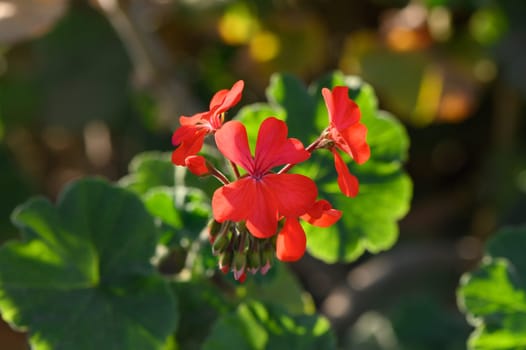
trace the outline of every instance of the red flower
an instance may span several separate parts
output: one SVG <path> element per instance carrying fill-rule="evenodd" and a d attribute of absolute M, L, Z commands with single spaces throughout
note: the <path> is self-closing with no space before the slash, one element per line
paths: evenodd
<path fill-rule="evenodd" d="M 190 172 L 197 176 L 202 176 L 209 175 L 210 171 L 207 165 L 206 160 L 204 157 L 197 155 L 192 155 L 185 158 L 185 164 Z"/>
<path fill-rule="evenodd" d="M 287 217 L 283 227 L 278 235 L 276 243 L 276 255 L 279 260 L 286 261 L 295 261 L 299 259 L 303 256 L 306 249 L 306 237 L 303 228 L 296 217 Z M 331 204 L 325 200 L 318 200 L 301 218 L 313 225 L 319 227 L 326 227 L 330 226 L 340 219 L 342 212 L 332 208 Z"/>
<path fill-rule="evenodd" d="M 301 218 L 309 223 L 314 226 L 321 227 L 328 227 L 334 224 L 341 218 L 342 214 L 341 210 L 333 209 L 330 203 L 326 200 L 321 199 L 315 202 L 313 206 L 308 210 L 306 214 L 302 215 Z"/>
<path fill-rule="evenodd" d="M 196 114 L 190 117 L 180 116 L 180 122 L 181 126 L 172 134 L 172 144 L 178 148 L 172 154 L 172 161 L 174 164 L 184 166 L 186 157 L 197 154 L 201 150 L 205 136 L 216 131 L 222 126 L 224 118 L 224 113 L 239 102 L 244 85 L 244 81 L 240 80 L 235 83 L 230 90 L 226 89 L 218 91 L 213 97 L 209 106 L 209 111 Z"/>
<path fill-rule="evenodd" d="M 213 216 L 217 221 L 222 222 L 229 220 L 237 222 L 246 220 L 246 227 L 256 238 L 268 238 L 276 233 L 278 220 L 282 217 L 297 217 L 304 214 L 314 203 L 317 196 L 317 189 L 315 183 L 309 178 L 303 175 L 282 173 L 282 174 L 271 173 L 272 168 L 289 163 L 299 163 L 310 157 L 299 140 L 292 138 L 287 138 L 288 129 L 285 123 L 275 118 L 271 117 L 264 120 L 260 127 L 256 144 L 255 156 L 251 156 L 245 127 L 239 121 L 232 121 L 225 124 L 215 135 L 217 147 L 226 158 L 245 169 L 248 174 L 239 179 L 216 190 L 212 199 Z"/>
<path fill-rule="evenodd" d="M 326 88 L 322 88 L 322 94 L 328 109 L 329 117 L 328 138 L 333 141 L 335 147 L 351 156 L 358 164 L 362 164 L 368 160 L 370 156 L 370 148 L 366 141 L 367 128 L 364 124 L 360 123 L 360 111 L 358 105 L 348 96 L 348 87 L 340 86 L 333 88 L 332 92 Z M 358 191 L 358 180 L 349 171 L 343 160 L 334 148 L 332 148 L 336 168 L 338 175 L 338 182 L 340 189 L 346 196 L 353 197 L 357 195 Z"/>

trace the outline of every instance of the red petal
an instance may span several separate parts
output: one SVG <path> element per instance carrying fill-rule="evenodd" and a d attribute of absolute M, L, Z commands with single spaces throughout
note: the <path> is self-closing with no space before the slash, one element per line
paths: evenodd
<path fill-rule="evenodd" d="M 234 222 L 245 220 L 253 207 L 247 203 L 252 203 L 257 194 L 253 179 L 249 178 L 244 178 L 219 188 L 214 192 L 212 200 L 212 208 L 214 219 L 219 222 L 223 222 L 227 220 L 236 221 Z"/>
<path fill-rule="evenodd" d="M 256 194 L 243 204 L 251 209 L 246 222 L 246 227 L 255 237 L 262 238 L 267 238 L 276 234 L 278 221 L 279 217 L 277 204 L 273 193 L 268 185 L 262 181 L 252 180 L 256 186 Z"/>
<path fill-rule="evenodd" d="M 370 156 L 370 150 L 369 146 L 366 141 L 367 130 L 366 126 L 360 123 L 358 123 L 346 129 L 339 131 L 342 139 L 344 140 L 344 143 L 338 141 L 337 145 L 342 148 L 345 152 L 352 156 L 354 160 L 359 164 L 362 164 L 368 160 Z"/>
<path fill-rule="evenodd" d="M 253 171 L 253 159 L 251 155 L 248 143 L 248 139 L 246 129 L 244 125 L 238 121 L 231 121 L 224 124 L 222 128 L 215 133 L 215 138 L 218 149 L 226 158 L 241 166 L 250 173 Z"/>
<path fill-rule="evenodd" d="M 192 125 L 183 125 L 176 129 L 172 135 L 172 145 L 177 146 L 187 139 L 191 139 L 195 137 L 195 134 L 199 131 L 199 127 Z"/>
<path fill-rule="evenodd" d="M 295 261 L 300 259 L 304 254 L 306 247 L 306 237 L 303 229 L 296 218 L 286 218 L 285 223 L 281 231 L 279 232 L 276 243 L 276 255 L 279 260 L 284 261 Z"/>
<path fill-rule="evenodd" d="M 313 206 L 306 214 L 301 216 L 302 219 L 308 222 L 312 225 L 319 227 L 328 227 L 332 225 L 338 221 L 341 217 L 342 213 L 340 210 L 333 209 L 330 203 L 326 200 L 318 200 Z"/>
<path fill-rule="evenodd" d="M 210 119 L 211 113 L 208 111 L 204 112 L 198 113 L 191 116 L 180 116 L 179 121 L 182 126 L 185 125 L 196 125 L 200 122 L 204 121 L 208 121 Z"/>
<path fill-rule="evenodd" d="M 360 119 L 360 111 L 358 106 L 348 95 L 348 87 L 342 86 L 338 86 L 333 88 L 332 92 L 326 88 L 322 89 L 322 93 L 329 113 L 329 121 L 338 130 L 344 129 L 359 121 Z"/>
<path fill-rule="evenodd" d="M 273 117 L 269 117 L 263 121 L 259 129 L 255 152 L 256 166 L 259 172 L 263 173 L 267 172 L 273 167 L 289 163 L 298 163 L 308 159 L 310 155 L 304 148 L 302 144 L 299 140 L 291 138 L 287 138 L 288 129 L 286 123 Z"/>
<path fill-rule="evenodd" d="M 186 137 L 183 141 L 172 153 L 172 161 L 175 165 L 184 166 L 186 157 L 197 154 L 201 150 L 206 134 L 206 130 L 201 129 L 195 132 L 191 138 Z"/>
<path fill-rule="evenodd" d="M 317 197 L 317 188 L 314 182 L 309 178 L 305 176 L 297 174 L 267 174 L 262 180 L 272 192 L 281 216 L 292 217 L 297 217 L 305 213 L 314 203 Z"/>
<path fill-rule="evenodd" d="M 349 197 L 354 197 L 358 194 L 359 184 L 358 179 L 350 173 L 345 163 L 339 154 L 335 149 L 331 149 L 334 156 L 334 161 L 336 170 L 338 174 L 338 178 L 337 180 L 339 187 L 343 194 Z"/>
<path fill-rule="evenodd" d="M 229 220 L 236 222 L 246 220 L 246 227 L 255 237 L 262 238 L 267 238 L 273 236 L 277 231 L 278 211 L 272 193 L 265 188 L 265 185 L 249 177 L 246 177 L 217 189 L 214 193 L 212 200 L 212 207 L 214 219 L 219 222 L 223 222 Z"/>
<path fill-rule="evenodd" d="M 217 114 L 220 114 L 226 111 L 235 105 L 240 101 L 243 88 L 244 88 L 244 83 L 241 79 L 234 84 L 230 90 L 226 89 L 218 91 L 211 100 L 209 108 Z"/>
<path fill-rule="evenodd" d="M 185 158 L 185 164 L 190 171 L 191 172 L 195 175 L 200 176 L 202 176 L 210 174 L 210 170 L 209 170 L 204 157 L 196 155 L 192 155 L 194 156 L 189 156 Z"/>
<path fill-rule="evenodd" d="M 229 91 L 228 89 L 223 89 L 218 91 L 217 91 L 212 98 L 209 105 L 209 110 L 215 112 L 215 108 L 216 109 L 220 107 Z"/>

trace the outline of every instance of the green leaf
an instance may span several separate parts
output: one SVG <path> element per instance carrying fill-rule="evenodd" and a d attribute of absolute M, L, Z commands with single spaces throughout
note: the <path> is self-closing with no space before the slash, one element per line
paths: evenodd
<path fill-rule="evenodd" d="M 218 284 L 213 282 L 209 279 L 194 279 L 187 281 L 178 281 L 173 283 L 173 287 L 180 299 L 185 301 L 180 306 L 180 324 L 176 333 L 176 337 L 181 349 L 186 350 L 197 350 L 202 348 L 202 344 L 209 333 L 212 326 L 218 317 L 234 309 L 232 302 L 225 298 L 224 290 L 220 289 Z M 234 346 L 230 349 L 237 349 Z"/>
<path fill-rule="evenodd" d="M 144 194 L 154 187 L 167 186 L 174 187 L 174 166 L 171 162 L 169 153 L 153 152 L 145 152 L 139 154 L 132 159 L 129 166 L 129 175 L 120 180 L 120 184 L 124 187 L 129 189 L 139 194 Z"/>
<path fill-rule="evenodd" d="M 262 302 L 272 302 L 279 299 L 281 305 L 289 312 L 294 313 L 313 313 L 315 308 L 311 295 L 304 291 L 296 277 L 288 268 L 285 264 L 275 263 L 266 275 L 257 274 L 248 276 L 244 284 L 238 286 L 238 294 L 245 295 L 249 298 L 257 299 Z"/>
<path fill-rule="evenodd" d="M 43 198 L 32 199 L 15 210 L 12 220 L 22 233 L 23 241 L 11 241 L 0 248 L 0 311 L 4 319 L 17 328 L 29 330 L 32 345 L 35 350 L 52 349 L 159 349 L 176 327 L 177 317 L 177 308 L 174 296 L 167 283 L 154 269 L 150 263 L 157 241 L 156 232 L 153 221 L 140 200 L 134 194 L 123 189 L 114 187 L 103 181 L 90 179 L 74 182 L 61 194 L 56 207 Z"/>
<path fill-rule="evenodd" d="M 170 245 L 170 241 L 177 240 L 180 245 L 187 247 L 191 241 L 195 240 L 206 225 L 211 212 L 208 197 L 205 193 L 196 188 L 191 188 L 180 186 L 174 188 L 164 187 L 156 187 L 147 192 L 143 197 L 144 203 L 150 214 L 159 220 L 158 224 L 164 234 L 160 242 Z"/>
<path fill-rule="evenodd" d="M 130 174 L 120 180 L 120 185 L 135 192 L 140 195 L 151 215 L 158 219 L 161 233 L 161 243 L 168 244 L 174 237 L 180 239 L 195 239 L 206 224 L 210 213 L 210 196 L 199 188 L 187 186 L 186 182 L 190 180 L 197 186 L 210 187 L 213 179 L 202 181 L 182 167 L 175 167 L 171 162 L 169 153 L 153 152 L 144 152 L 134 157 L 130 163 Z"/>
<path fill-rule="evenodd" d="M 271 349 L 275 350 L 302 349 L 336 349 L 335 340 L 330 330 L 329 322 L 324 318 L 314 315 L 306 315 L 292 316 L 274 306 L 267 306 L 258 302 L 241 303 L 235 312 L 229 313 L 217 320 L 203 346 L 205 350 L 214 350 L 231 349 L 248 350 Z"/>
<path fill-rule="evenodd" d="M 411 181 L 407 175 L 401 172 L 385 177 L 380 180 L 370 179 L 361 176 L 355 172 L 360 181 L 360 192 L 357 197 L 350 199 L 341 195 L 335 183 L 320 188 L 320 196 L 327 199 L 338 209 L 343 211 L 342 219 L 336 224 L 326 229 L 322 229 L 309 225 L 304 226 L 308 236 L 308 248 L 311 254 L 327 262 L 352 261 L 362 255 L 365 250 L 375 253 L 389 248 L 396 242 L 398 235 L 397 219 L 403 216 L 407 212 L 411 194 Z"/>
<path fill-rule="evenodd" d="M 29 93 L 34 94 L 37 99 L 36 114 L 43 123 L 81 130 L 85 124 L 96 118 L 114 125 L 119 124 L 130 123 L 129 76 L 132 66 L 124 46 L 108 21 L 92 8 L 82 8 L 72 7 L 67 12 L 48 34 L 31 42 L 30 49 L 35 59 L 34 70 L 30 73 L 36 84 L 31 84 L 24 89 Z M 15 101 L 19 104 L 31 105 L 28 99 Z"/>
<path fill-rule="evenodd" d="M 377 99 L 371 86 L 356 77 L 346 76 L 339 72 L 335 72 L 326 76 L 315 82 L 307 89 L 291 75 L 275 75 L 267 92 L 271 101 L 281 106 L 285 111 L 291 134 L 308 135 L 302 140 L 306 145 L 315 140 L 328 125 L 328 113 L 321 92 L 322 87 L 349 86 L 349 94 L 360 107 L 363 122 L 368 128 L 367 140 L 371 150 L 371 158 L 364 165 L 358 165 L 350 161 L 348 165 L 351 171 L 360 180 L 360 191 L 356 198 L 347 198 L 341 194 L 336 183 L 337 175 L 335 171 L 331 152 L 324 150 L 316 151 L 308 161 L 295 167 L 294 171 L 311 177 L 318 183 L 319 197 L 329 200 L 336 208 L 343 211 L 343 218 L 335 225 L 326 229 L 322 229 L 308 225 L 304 226 L 308 236 L 308 250 L 314 256 L 327 262 L 351 261 L 357 258 L 366 251 L 375 253 L 389 248 L 396 242 L 398 235 L 397 221 L 407 213 L 412 195 L 412 182 L 403 169 L 403 165 L 407 158 L 409 138 L 405 129 L 401 123 L 387 112 L 378 110 Z M 301 133 L 292 128 L 301 128 Z"/>
<path fill-rule="evenodd" d="M 315 110 L 314 102 L 303 83 L 290 75 L 273 74 L 271 78 L 269 86 L 266 91 L 267 97 L 271 105 L 281 107 L 285 112 L 284 119 L 286 119 L 289 127 L 289 136 L 293 137 L 302 138 L 307 137 L 314 129 L 314 125 L 308 122 L 314 114 Z"/>
<path fill-rule="evenodd" d="M 449 307 L 449 299 L 447 303 L 442 300 L 438 300 L 437 296 L 417 293 L 406 296 L 393 305 L 389 312 L 389 316 L 395 333 L 398 339 L 399 349 L 408 350 L 441 350 L 445 349 L 450 350 L 461 350 L 465 349 L 465 341 L 471 329 L 463 317 L 461 313 Z M 376 330 L 375 334 L 382 334 Z"/>
<path fill-rule="evenodd" d="M 460 307 L 467 315 L 469 320 L 476 328 L 467 342 L 470 349 L 489 350 L 526 349 L 526 258 L 522 249 L 526 246 L 526 227 L 504 229 L 497 233 L 487 244 L 486 255 L 480 267 L 473 272 L 463 275 L 457 295 Z"/>
<path fill-rule="evenodd" d="M 191 187 L 198 188 L 210 197 L 215 190 L 219 186 L 219 182 L 211 176 L 205 177 L 198 177 L 189 172 L 186 167 L 178 166 L 174 166 L 171 161 L 171 153 L 167 152 L 161 152 L 152 151 L 140 153 L 131 160 L 129 167 L 129 174 L 119 181 L 120 185 L 137 193 L 143 195 L 149 191 L 157 187 L 179 187 L 177 188 Z M 219 158 L 218 151 L 208 145 L 205 144 L 201 152 L 207 159 L 213 163 L 217 163 Z M 186 189 L 181 192 L 185 193 Z"/>

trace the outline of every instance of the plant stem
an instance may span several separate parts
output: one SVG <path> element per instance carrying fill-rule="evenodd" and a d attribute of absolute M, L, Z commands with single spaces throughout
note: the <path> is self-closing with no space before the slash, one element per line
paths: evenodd
<path fill-rule="evenodd" d="M 230 183 L 230 182 L 228 179 L 221 171 L 214 167 L 210 167 L 211 175 L 215 177 L 217 179 L 224 185 L 226 185 Z"/>
<path fill-rule="evenodd" d="M 236 164 L 232 161 L 230 161 L 230 164 L 234 172 L 236 179 L 239 179 L 241 175 L 240 176 L 239 170 Z"/>

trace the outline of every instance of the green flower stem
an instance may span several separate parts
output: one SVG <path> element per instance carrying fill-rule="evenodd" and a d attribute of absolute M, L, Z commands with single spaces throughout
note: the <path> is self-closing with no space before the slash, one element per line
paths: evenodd
<path fill-rule="evenodd" d="M 234 162 L 230 161 L 231 166 L 235 175 L 236 179 L 239 179 L 241 176 L 239 170 L 237 166 Z"/>
<path fill-rule="evenodd" d="M 214 166 L 210 166 L 209 168 L 211 175 L 215 177 L 217 179 L 224 185 L 226 185 L 230 183 L 230 182 L 226 176 L 219 170 Z"/>

